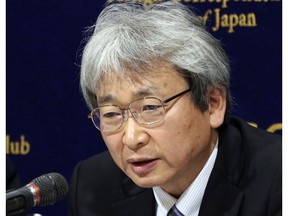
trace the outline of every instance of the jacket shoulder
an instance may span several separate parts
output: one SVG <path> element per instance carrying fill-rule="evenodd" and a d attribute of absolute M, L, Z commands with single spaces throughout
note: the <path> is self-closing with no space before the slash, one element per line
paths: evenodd
<path fill-rule="evenodd" d="M 108 152 L 103 152 L 78 163 L 74 170 L 71 182 L 70 181 L 69 202 L 69 209 L 70 215 L 88 215 L 86 216 L 94 215 L 97 211 L 101 216 L 101 212 L 106 212 L 109 208 L 109 204 L 117 200 L 122 199 L 125 195 L 122 189 L 122 182 L 125 177 L 125 175 L 116 165 Z"/>
<path fill-rule="evenodd" d="M 258 149 L 265 148 L 269 146 L 270 146 L 276 149 L 280 148 L 281 150 L 282 142 L 282 136 L 278 134 L 274 133 L 268 132 L 262 129 L 254 127 L 250 125 L 245 121 L 238 118 L 231 118 L 228 125 L 225 130 L 224 130 L 226 134 L 231 134 L 234 136 L 240 136 L 241 140 L 244 145 L 244 146 L 248 146 L 252 148 L 254 147 Z M 251 145 L 249 144 L 254 143 Z"/>
<path fill-rule="evenodd" d="M 210 182 L 210 190 L 214 188 L 220 176 L 229 182 L 227 185 L 233 186 L 234 189 L 238 190 L 239 194 L 243 194 L 244 198 L 241 205 L 241 215 L 274 215 L 281 210 L 281 205 L 282 165 L 282 136 L 277 134 L 271 133 L 255 127 L 251 126 L 246 122 L 237 118 L 231 118 L 228 124 L 224 125 L 220 130 L 218 153 L 214 168 L 214 176 L 212 171 Z M 258 206 L 258 208 L 253 207 Z"/>
<path fill-rule="evenodd" d="M 134 215 L 136 211 L 140 211 L 138 215 L 141 216 L 151 215 L 154 211 L 154 200 L 152 190 L 140 188 L 120 170 L 113 160 L 108 151 L 100 154 L 96 155 L 78 163 L 74 171 L 70 186 L 69 199 L 69 214 L 75 216 L 115 215 Z M 142 205 L 146 201 L 146 207 Z"/>

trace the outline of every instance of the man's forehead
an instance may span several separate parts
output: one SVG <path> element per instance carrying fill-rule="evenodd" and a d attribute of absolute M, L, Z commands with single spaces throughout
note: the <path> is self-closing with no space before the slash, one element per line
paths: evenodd
<path fill-rule="evenodd" d="M 164 76 L 168 73 L 177 73 L 177 69 L 173 65 L 166 62 L 160 62 L 156 63 L 152 61 L 150 66 L 146 68 L 139 68 L 139 70 L 133 70 L 128 68 L 130 67 L 124 67 L 123 70 L 119 71 L 114 71 L 113 69 L 109 71 L 102 72 L 98 81 L 98 84 L 104 83 L 105 85 L 110 84 L 117 82 L 121 83 L 122 81 L 125 85 L 129 80 L 132 83 L 137 83 L 137 82 L 141 83 L 143 81 L 147 82 L 147 81 L 152 83 L 156 80 Z"/>
<path fill-rule="evenodd" d="M 102 77 L 99 81 L 97 86 L 96 93 L 98 104 L 101 100 L 102 102 L 101 98 L 105 101 L 111 100 L 117 95 L 121 92 L 122 95 L 124 93 L 135 99 L 156 94 L 160 94 L 168 88 L 178 84 L 176 80 L 179 80 L 179 73 L 170 65 L 165 67 L 161 66 L 163 67 L 154 68 L 154 70 L 143 71 L 142 73 L 138 73 L 134 71 L 124 71 L 126 72 L 121 74 L 114 72 L 109 73 Z"/>
<path fill-rule="evenodd" d="M 145 74 L 132 74 L 134 75 L 123 74 L 119 75 L 115 73 L 112 73 L 102 78 L 98 81 L 97 90 L 98 91 L 104 90 L 105 91 L 111 89 L 111 87 L 116 88 L 128 88 L 128 87 L 132 88 L 146 86 L 144 85 L 151 87 L 155 82 L 152 78 Z"/>
<path fill-rule="evenodd" d="M 127 97 L 138 98 L 139 98 L 152 95 L 157 93 L 160 89 L 159 84 L 158 86 L 157 80 L 149 79 L 149 77 L 144 77 L 136 76 L 138 77 L 133 76 L 133 77 L 129 76 L 125 77 L 114 76 L 110 76 L 110 78 L 107 78 L 101 81 L 98 86 L 96 94 L 98 103 L 107 102 L 115 100 L 120 93 L 122 94 L 125 93 Z"/>

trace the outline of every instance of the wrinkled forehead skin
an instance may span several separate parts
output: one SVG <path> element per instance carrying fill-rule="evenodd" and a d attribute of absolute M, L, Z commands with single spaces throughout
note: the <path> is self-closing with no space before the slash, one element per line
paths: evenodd
<path fill-rule="evenodd" d="M 102 75 L 96 84 L 96 96 L 99 95 L 104 92 L 109 92 L 109 88 L 112 86 L 116 85 L 120 87 L 126 87 L 128 88 L 136 85 L 139 86 L 144 85 L 142 86 L 152 87 L 157 85 L 157 78 L 159 77 L 165 76 L 168 72 L 171 73 L 171 71 L 178 73 L 176 67 L 170 64 L 166 63 L 167 64 L 159 63 L 158 64 L 154 64 L 149 66 L 149 68 L 139 70 L 139 71 L 132 70 L 128 68 L 124 71 L 120 73 L 119 72 L 111 71 Z"/>

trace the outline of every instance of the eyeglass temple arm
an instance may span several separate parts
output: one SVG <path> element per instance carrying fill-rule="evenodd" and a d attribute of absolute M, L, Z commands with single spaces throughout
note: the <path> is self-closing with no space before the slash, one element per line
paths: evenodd
<path fill-rule="evenodd" d="M 182 92 L 180 92 L 180 93 L 173 96 L 163 101 L 163 103 L 167 103 L 182 95 L 183 95 L 188 92 L 191 91 L 191 88 L 190 88 Z"/>

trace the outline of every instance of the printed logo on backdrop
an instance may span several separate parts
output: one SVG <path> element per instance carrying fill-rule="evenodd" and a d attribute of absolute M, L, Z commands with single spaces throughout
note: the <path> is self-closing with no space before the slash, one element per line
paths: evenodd
<path fill-rule="evenodd" d="M 25 135 L 21 135 L 20 137 L 16 139 L 12 139 L 11 136 L 7 134 L 6 137 L 6 154 L 9 155 L 26 155 L 30 152 L 31 148 L 31 147 L 30 143 L 26 140 Z"/>
<path fill-rule="evenodd" d="M 226 29 L 228 33 L 234 33 L 239 28 L 255 28 L 259 24 L 257 18 L 257 14 L 253 11 L 242 13 L 238 11 L 236 12 L 229 10 L 229 5 L 234 4 L 236 9 L 240 6 L 249 9 L 249 3 L 266 4 L 264 5 L 270 4 L 269 6 L 273 4 L 279 4 L 282 0 L 174 0 L 175 2 L 188 3 L 195 7 L 204 5 L 210 7 L 206 11 L 199 16 L 203 24 L 203 25 L 207 26 L 208 21 L 213 23 L 208 26 L 214 33 L 221 29 Z M 164 0 L 132 0 L 132 2 L 142 2 L 148 5 L 154 3 L 158 3 L 166 1 Z M 107 3 L 116 3 L 127 2 L 127 0 L 107 0 Z"/>
<path fill-rule="evenodd" d="M 275 123 L 271 125 L 266 129 L 266 131 L 274 133 L 282 134 L 282 123 Z M 252 126 L 258 128 L 258 124 L 253 122 L 247 122 Z"/>

